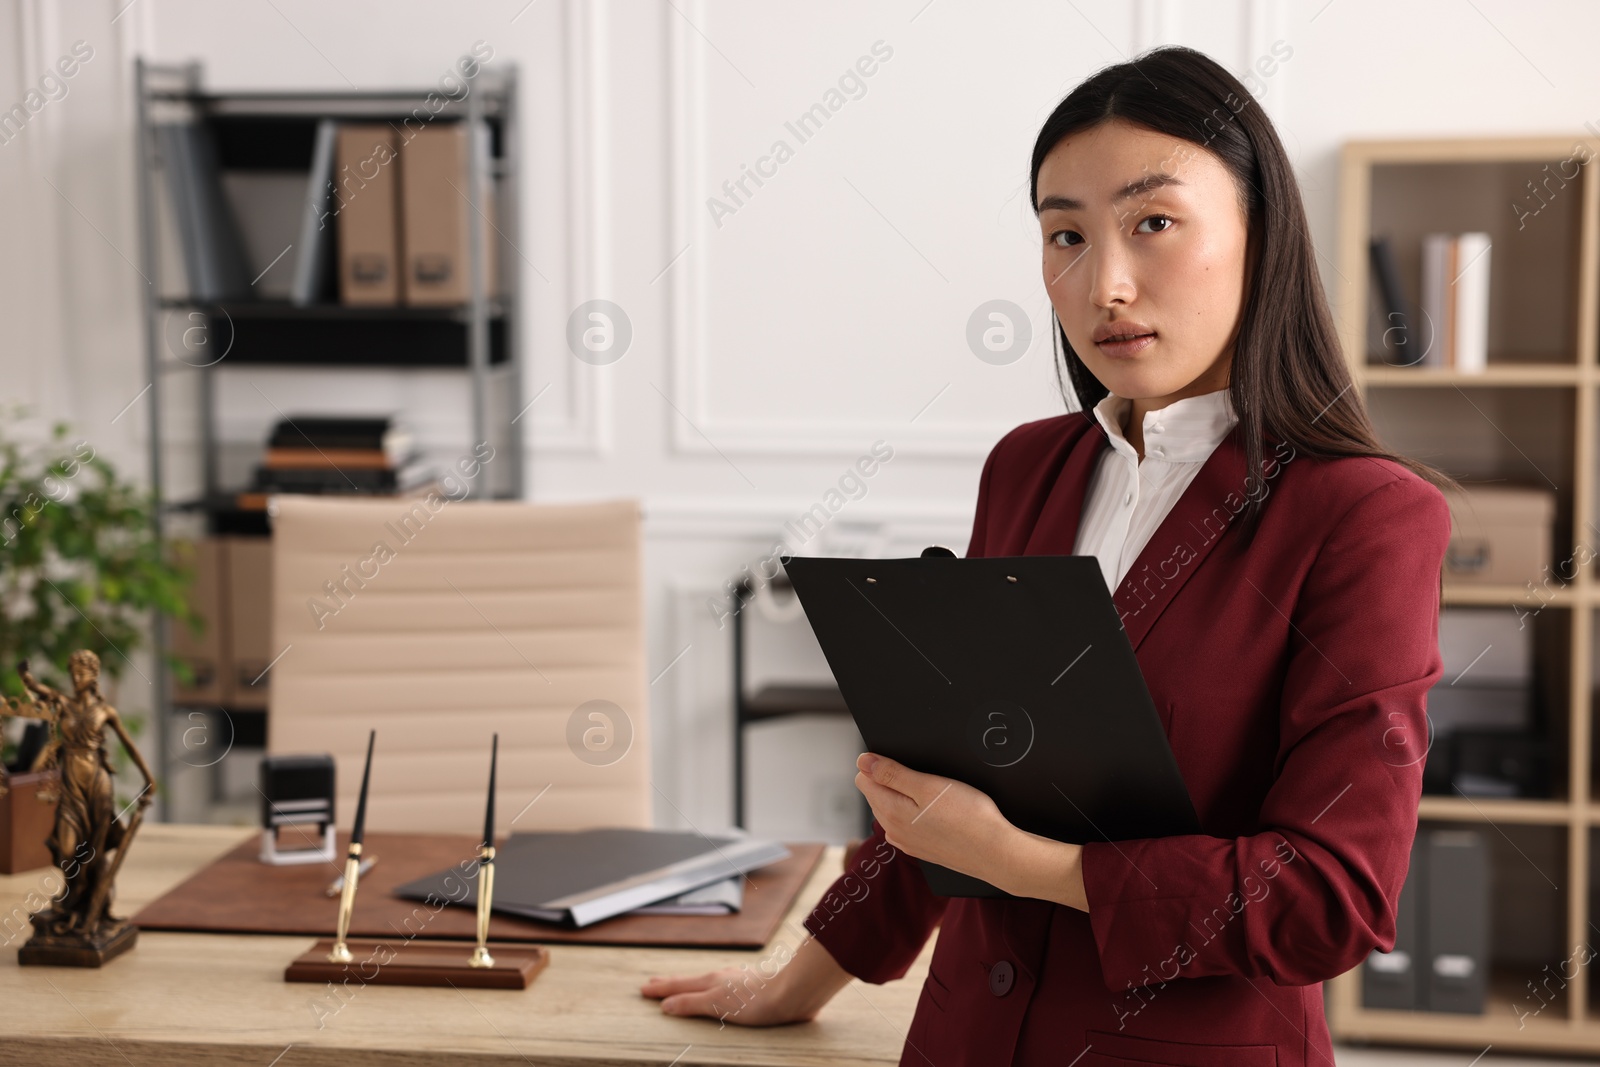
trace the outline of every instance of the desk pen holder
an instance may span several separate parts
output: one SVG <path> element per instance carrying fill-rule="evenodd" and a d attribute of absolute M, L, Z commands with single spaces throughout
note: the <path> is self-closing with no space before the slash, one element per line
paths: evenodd
<path fill-rule="evenodd" d="M 413 938 L 348 940 L 345 936 L 358 889 L 359 844 L 348 859 L 336 938 L 319 940 L 285 969 L 284 981 L 320 983 L 354 980 L 361 984 L 508 989 L 526 989 L 549 962 L 549 949 L 531 944 L 488 944 L 487 933 L 493 886 L 493 847 L 486 847 L 480 852 L 477 935 L 475 946 L 453 941 L 422 941 Z"/>

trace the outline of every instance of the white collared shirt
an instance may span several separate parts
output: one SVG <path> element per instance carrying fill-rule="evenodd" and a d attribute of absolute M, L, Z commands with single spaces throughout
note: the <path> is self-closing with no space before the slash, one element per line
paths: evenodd
<path fill-rule="evenodd" d="M 1106 432 L 1112 447 L 1104 452 L 1089 484 L 1073 554 L 1097 556 L 1110 590 L 1114 593 L 1135 560 L 1207 459 L 1238 421 L 1226 387 L 1212 392 L 1184 398 L 1143 415 L 1144 459 L 1142 463 L 1120 427 L 1132 400 L 1109 393 L 1095 406 L 1093 414 Z"/>

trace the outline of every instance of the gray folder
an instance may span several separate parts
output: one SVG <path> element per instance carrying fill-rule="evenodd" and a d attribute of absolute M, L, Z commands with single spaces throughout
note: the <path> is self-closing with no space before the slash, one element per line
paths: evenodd
<path fill-rule="evenodd" d="M 1363 1003 L 1365 1007 L 1398 1010 L 1415 1010 L 1420 1006 L 1418 980 L 1420 969 L 1428 963 L 1422 957 L 1419 933 L 1419 896 L 1426 898 L 1426 881 L 1427 831 L 1420 831 L 1414 840 L 1408 871 L 1396 908 L 1396 936 L 1393 950 L 1388 953 L 1375 949 L 1370 953 L 1362 970 Z"/>
<path fill-rule="evenodd" d="M 493 911 L 580 928 L 645 905 L 658 903 L 787 858 L 791 854 L 785 845 L 732 830 L 710 836 L 696 832 L 615 828 L 515 833 L 497 849 Z M 477 886 L 475 860 L 464 863 L 393 889 L 402 898 L 425 900 L 435 896 L 475 907 Z"/>
<path fill-rule="evenodd" d="M 1427 969 L 1418 977 L 1426 1010 L 1481 1014 L 1485 1005 L 1490 931 L 1488 846 L 1482 832 L 1469 829 L 1436 829 L 1428 832 L 1425 919 Z"/>

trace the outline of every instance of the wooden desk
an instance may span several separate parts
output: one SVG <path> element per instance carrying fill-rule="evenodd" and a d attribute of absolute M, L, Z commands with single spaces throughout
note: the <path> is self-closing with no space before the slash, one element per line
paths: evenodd
<path fill-rule="evenodd" d="M 932 939 L 905 979 L 879 986 L 853 981 L 810 1023 L 763 1029 L 665 1015 L 637 990 L 648 976 L 703 972 L 746 961 L 753 968 L 783 945 L 792 950 L 804 934 L 801 920 L 842 867 L 842 848 L 831 847 L 772 941 L 761 951 L 659 949 L 553 944 L 549 968 L 525 991 L 465 991 L 372 986 L 352 988 L 340 1001 L 329 988 L 283 982 L 283 968 L 313 943 L 311 938 L 141 932 L 136 948 L 101 970 L 17 966 L 15 951 L 31 932 L 24 921 L 29 893 L 45 896 L 61 882 L 51 868 L 0 879 L 0 1064 L 235 1064 L 256 1066 L 433 1064 L 463 1060 L 544 1067 L 592 1065 L 873 1065 L 897 1064 L 933 946 Z M 147 824 L 121 874 L 115 914 L 129 914 L 255 832 L 236 828 Z M 337 1009 L 319 1018 L 314 1001 Z"/>

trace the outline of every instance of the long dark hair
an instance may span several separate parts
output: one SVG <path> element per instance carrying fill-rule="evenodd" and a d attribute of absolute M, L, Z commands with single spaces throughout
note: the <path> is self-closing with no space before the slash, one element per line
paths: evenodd
<path fill-rule="evenodd" d="M 1044 123 L 1033 150 L 1030 184 L 1031 203 L 1038 214 L 1038 175 L 1045 156 L 1065 138 L 1115 118 L 1210 149 L 1233 174 L 1257 249 L 1233 356 L 1228 387 L 1247 457 L 1247 471 L 1260 478 L 1266 436 L 1293 446 L 1296 455 L 1381 457 L 1401 464 L 1441 489 L 1460 487 L 1448 474 L 1382 447 L 1349 372 L 1320 279 L 1300 191 L 1283 146 L 1271 122 L 1242 83 L 1207 55 L 1185 46 L 1164 46 L 1100 70 L 1071 91 Z M 1066 397 L 1068 380 L 1085 415 L 1110 392 L 1083 363 L 1056 320 L 1057 378 Z M 1253 492 L 1242 518 L 1244 543 L 1251 540 L 1267 495 Z"/>

